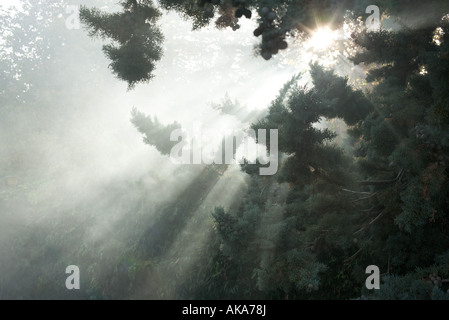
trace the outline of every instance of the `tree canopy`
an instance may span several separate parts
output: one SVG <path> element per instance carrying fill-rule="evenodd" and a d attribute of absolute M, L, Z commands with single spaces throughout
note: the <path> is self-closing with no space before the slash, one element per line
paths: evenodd
<path fill-rule="evenodd" d="M 54 177 L 66 172 L 63 166 L 51 167 L 47 175 L 30 175 L 43 152 L 35 142 L 46 143 L 50 135 L 57 136 L 65 131 L 65 124 L 81 110 L 88 86 L 102 81 L 100 75 L 90 71 L 102 64 L 94 52 L 95 44 L 83 49 L 72 43 L 67 49 L 57 44 L 67 40 L 58 32 L 63 22 L 54 18 L 63 6 L 60 2 L 35 6 L 27 2 L 26 12 L 15 16 L 4 13 L 0 21 L 6 45 L 13 49 L 1 52 L 0 134 L 3 142 L 1 169 L 29 178 L 22 186 L 10 175 L 0 187 L 0 208 L 6 212 L 21 211 L 29 222 L 42 215 L 43 224 L 22 224 L 20 230 L 35 227 L 28 235 L 10 236 L 8 216 L 1 216 L 0 250 L 14 262 L 0 260 L 1 271 L 14 276 L 0 278 L 0 298 L 70 297 L 60 286 L 62 276 L 52 277 L 70 257 L 84 264 L 87 281 L 77 297 L 92 299 L 449 299 L 449 3 L 445 1 L 379 1 L 384 21 L 389 20 L 392 27 L 372 32 L 354 29 L 349 40 L 355 51 L 347 62 L 363 71 L 365 86 L 355 87 L 348 78 L 317 63 L 311 63 L 307 73 L 297 74 L 287 81 L 265 110 L 249 111 L 227 94 L 221 102 L 211 104 L 214 115 L 239 117 L 251 129 L 279 130 L 280 170 L 273 176 L 259 176 L 260 163 L 252 164 L 247 161 L 236 169 L 228 165 L 214 164 L 171 170 L 175 183 L 167 185 L 161 162 L 143 180 L 117 179 L 104 185 L 85 183 L 97 192 L 96 197 L 84 194 L 83 202 L 74 201 L 80 194 L 68 194 L 64 207 Z M 250 36 L 261 39 L 255 51 L 266 61 L 289 47 L 292 39 L 304 40 L 322 24 L 342 29 L 348 21 L 360 26 L 368 1 L 268 0 L 221 0 L 175 1 L 125 0 L 117 13 L 83 6 L 79 15 L 89 35 L 110 42 L 102 47 L 113 74 L 128 84 L 129 89 L 154 77 L 158 62 L 162 59 L 164 36 L 158 22 L 163 13 L 176 12 L 191 22 L 194 30 L 213 24 L 219 29 L 231 28 L 238 33 L 240 19 L 255 19 L 257 26 Z M 134 108 L 131 115 L 131 123 L 143 137 L 143 142 L 155 150 L 159 162 L 166 161 L 175 142 L 170 141 L 170 133 L 181 128 L 181 120 L 172 118 L 167 124 Z M 77 67 L 65 63 L 73 50 L 91 62 L 81 66 L 85 81 L 62 92 L 63 75 L 74 73 Z M 369 264 L 381 269 L 381 290 L 369 290 L 365 284 Z M 74 153 L 68 145 L 56 150 L 45 151 L 71 159 Z M 26 272 L 31 263 L 41 264 L 47 272 Z M 21 26 L 30 20 L 37 27 L 26 32 Z M 239 188 L 231 189 L 227 183 L 233 179 L 240 180 Z M 45 211 L 58 212 L 58 219 L 45 218 Z M 85 237 L 102 231 L 111 238 Z M 93 221 L 105 223 L 90 233 Z M 34 156 L 24 161 L 20 156 L 25 154 Z M 426 18 L 417 19 L 426 8 Z M 87 212 L 84 221 L 77 212 Z M 52 104 L 55 99 L 65 106 Z"/>

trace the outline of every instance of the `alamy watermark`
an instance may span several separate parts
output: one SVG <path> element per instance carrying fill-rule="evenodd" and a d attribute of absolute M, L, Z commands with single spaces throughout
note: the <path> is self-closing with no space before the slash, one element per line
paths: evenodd
<path fill-rule="evenodd" d="M 365 285 L 368 290 L 372 290 L 374 289 L 379 290 L 380 288 L 380 270 L 378 266 L 374 265 L 371 265 L 367 267 L 365 273 L 371 275 L 366 279 L 365 284 Z"/>
<path fill-rule="evenodd" d="M 170 142 L 179 142 L 171 148 L 170 157 L 171 161 L 176 164 L 204 164 L 208 165 L 215 164 L 259 164 L 268 166 L 259 168 L 259 173 L 264 176 L 277 174 L 278 169 L 279 158 L 278 151 L 278 129 L 269 129 L 269 138 L 267 129 L 259 129 L 256 136 L 256 131 L 251 129 L 244 131 L 228 131 L 223 134 L 209 130 L 204 130 L 200 123 L 194 123 L 193 129 L 190 133 L 182 129 L 177 129 L 172 132 L 170 136 Z"/>
<path fill-rule="evenodd" d="M 374 5 L 371 5 L 366 8 L 366 12 L 367 14 L 371 14 L 367 19 L 365 23 L 366 28 L 368 33 L 369 32 L 374 32 L 379 31 L 381 27 L 380 10 L 378 6 Z"/>
<path fill-rule="evenodd" d="M 66 19 L 66 25 L 67 29 L 72 30 L 79 30 L 81 27 L 79 13 L 80 15 L 80 7 L 76 5 L 70 5 L 66 6 L 66 14 L 68 15 Z"/>
<path fill-rule="evenodd" d="M 71 275 L 67 277 L 65 284 L 67 289 L 70 290 L 79 290 L 80 288 L 80 271 L 79 267 L 74 265 L 71 265 L 66 268 L 65 273 Z"/>

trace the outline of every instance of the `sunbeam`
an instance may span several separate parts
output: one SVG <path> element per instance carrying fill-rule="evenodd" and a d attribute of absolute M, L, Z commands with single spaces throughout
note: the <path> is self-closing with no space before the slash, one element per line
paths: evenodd
<path fill-rule="evenodd" d="M 307 43 L 312 49 L 318 52 L 321 52 L 326 50 L 330 48 L 334 43 L 338 36 L 336 31 L 328 27 L 321 27 L 314 31 L 313 32 L 310 38 Z"/>

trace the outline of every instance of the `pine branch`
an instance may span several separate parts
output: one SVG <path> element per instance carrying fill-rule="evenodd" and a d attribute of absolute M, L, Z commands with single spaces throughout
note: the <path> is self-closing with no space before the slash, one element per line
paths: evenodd
<path fill-rule="evenodd" d="M 373 224 L 383 216 L 385 212 L 385 210 L 383 210 L 380 214 L 369 223 L 369 225 L 372 225 Z"/>
<path fill-rule="evenodd" d="M 355 194 L 370 195 L 373 193 L 367 192 L 360 192 L 347 189 L 342 188 L 341 190 L 347 192 Z"/>
<path fill-rule="evenodd" d="M 372 225 L 377 221 L 384 215 L 385 211 L 386 210 L 382 210 L 376 218 L 375 218 L 367 225 L 365 225 L 360 229 L 353 233 L 353 235 L 354 235 L 363 231 L 367 229 L 367 227 L 371 226 Z"/>
<path fill-rule="evenodd" d="M 391 180 L 370 181 L 359 181 L 358 184 L 361 185 L 386 185 L 396 183 L 401 177 L 403 173 L 403 170 L 401 170 L 396 178 Z"/>
<path fill-rule="evenodd" d="M 363 248 L 363 247 L 361 248 L 354 254 L 350 257 L 344 260 L 344 263 L 347 263 L 353 260 L 354 259 L 362 252 Z"/>
<path fill-rule="evenodd" d="M 354 235 L 363 231 L 366 229 L 366 226 L 363 226 L 362 228 L 352 234 Z"/>
<path fill-rule="evenodd" d="M 267 186 L 268 185 L 265 185 L 260 193 L 259 197 L 261 197 Z"/>
<path fill-rule="evenodd" d="M 395 178 L 394 180 L 390 180 L 376 181 L 359 181 L 358 184 L 361 185 L 365 186 L 369 185 L 370 186 L 385 185 L 392 184 L 396 182 L 397 181 Z"/>
<path fill-rule="evenodd" d="M 379 193 L 377 192 L 367 197 L 357 199 L 352 201 L 352 202 L 356 202 L 360 201 L 367 200 L 377 195 Z"/>
<path fill-rule="evenodd" d="M 366 213 L 364 212 L 368 213 L 372 212 L 376 207 L 377 206 L 374 206 L 368 209 L 360 210 L 360 212 L 363 212 Z"/>

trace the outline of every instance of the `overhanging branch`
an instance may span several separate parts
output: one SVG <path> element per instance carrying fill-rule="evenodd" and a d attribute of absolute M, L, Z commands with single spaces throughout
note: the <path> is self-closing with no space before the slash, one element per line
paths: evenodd
<path fill-rule="evenodd" d="M 354 254 L 350 257 L 344 260 L 344 263 L 347 263 L 353 260 L 354 259 L 362 252 L 363 248 L 363 247 L 361 248 Z"/>
<path fill-rule="evenodd" d="M 377 192 L 370 195 L 370 196 L 357 199 L 352 201 L 352 202 L 356 202 L 360 201 L 367 200 L 377 195 L 379 193 Z"/>
<path fill-rule="evenodd" d="M 359 181 L 358 184 L 363 186 L 372 185 L 370 186 L 382 185 L 386 185 L 395 183 L 400 180 L 401 177 L 403 173 L 403 170 L 401 170 L 395 179 L 389 180 L 371 181 Z"/>
<path fill-rule="evenodd" d="M 379 212 L 381 213 L 368 224 L 371 225 L 373 224 L 382 217 L 385 211 L 384 209 L 382 212 Z"/>
<path fill-rule="evenodd" d="M 353 235 L 354 235 L 366 230 L 367 228 L 375 223 L 384 215 L 385 211 L 385 209 L 378 214 L 378 215 L 366 225 L 366 224 L 360 229 L 353 233 Z"/>
<path fill-rule="evenodd" d="M 347 189 L 343 188 L 341 190 L 345 192 L 356 194 L 366 195 L 370 195 L 373 193 L 367 192 L 360 192 Z"/>

